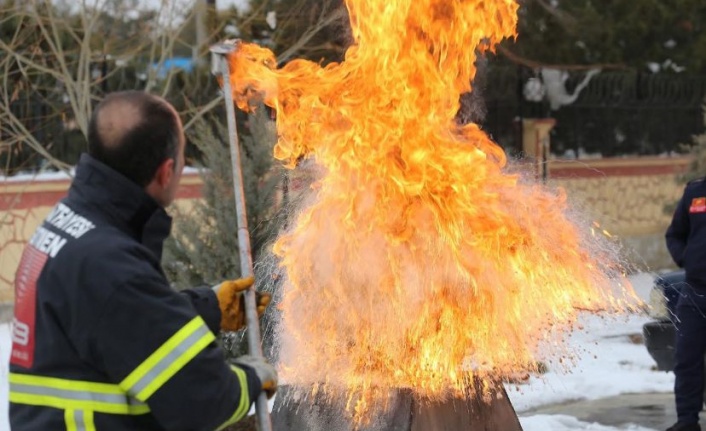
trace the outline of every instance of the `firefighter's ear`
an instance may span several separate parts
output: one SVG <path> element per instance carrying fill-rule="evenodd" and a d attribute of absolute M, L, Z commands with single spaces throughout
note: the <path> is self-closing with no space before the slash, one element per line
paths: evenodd
<path fill-rule="evenodd" d="M 175 174 L 175 160 L 172 158 L 168 158 L 159 165 L 152 180 L 145 188 L 146 193 L 152 197 L 158 203 L 162 206 L 165 207 L 169 205 L 173 199 L 173 189 L 175 189 L 172 184 Z"/>
<path fill-rule="evenodd" d="M 158 168 L 155 174 L 153 181 L 157 183 L 160 188 L 167 188 L 170 183 L 175 172 L 175 160 L 172 158 L 168 158 L 161 163 Z"/>

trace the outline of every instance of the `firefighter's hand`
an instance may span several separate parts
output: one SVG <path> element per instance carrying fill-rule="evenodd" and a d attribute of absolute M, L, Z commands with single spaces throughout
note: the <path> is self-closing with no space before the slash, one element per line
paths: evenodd
<path fill-rule="evenodd" d="M 236 358 L 232 361 L 236 365 L 243 365 L 249 367 L 254 370 L 262 385 L 262 390 L 266 393 L 268 398 L 271 398 L 276 392 L 278 384 L 278 378 L 276 370 L 271 364 L 267 363 L 265 359 L 248 355 L 244 355 Z"/>
<path fill-rule="evenodd" d="M 213 288 L 216 293 L 221 313 L 221 329 L 225 331 L 236 331 L 245 327 L 246 323 L 244 299 L 244 292 L 254 284 L 254 277 L 248 277 L 235 280 L 231 280 L 225 281 Z M 271 300 L 271 294 L 256 292 L 256 304 L 258 317 L 261 317 Z"/>

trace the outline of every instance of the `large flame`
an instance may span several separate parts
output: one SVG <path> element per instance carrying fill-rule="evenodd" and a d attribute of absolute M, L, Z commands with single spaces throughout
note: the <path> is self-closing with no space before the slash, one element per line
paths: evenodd
<path fill-rule="evenodd" d="M 271 51 L 245 43 L 231 58 L 231 80 L 238 105 L 245 110 L 257 97 L 276 109 L 279 139 L 274 155 L 292 168 L 303 158 L 314 160 L 324 173 L 313 185 L 313 199 L 274 246 L 286 273 L 283 304 L 284 348 L 281 359 L 284 378 L 292 384 L 346 392 L 359 412 L 386 389 L 405 387 L 426 398 L 434 399 L 465 390 L 469 376 L 499 378 L 518 371 L 533 371 L 538 348 L 553 328 L 566 328 L 574 322 L 578 309 L 615 310 L 623 306 L 610 292 L 619 273 L 611 253 L 595 253 L 589 239 L 567 218 L 564 196 L 504 173 L 505 155 L 475 124 L 460 126 L 454 121 L 461 93 L 468 92 L 475 73 L 475 49 L 486 49 L 515 32 L 517 4 L 511 0 L 346 0 L 355 40 L 341 64 L 320 65 L 298 59 L 277 70 Z"/>

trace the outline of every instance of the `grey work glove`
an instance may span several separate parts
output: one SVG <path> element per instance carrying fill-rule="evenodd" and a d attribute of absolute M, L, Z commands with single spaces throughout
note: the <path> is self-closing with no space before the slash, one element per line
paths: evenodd
<path fill-rule="evenodd" d="M 231 360 L 236 365 L 243 365 L 251 368 L 254 370 L 262 385 L 262 390 L 266 393 L 268 398 L 271 398 L 277 390 L 278 380 L 276 369 L 263 358 L 256 357 L 249 355 L 244 355 Z"/>

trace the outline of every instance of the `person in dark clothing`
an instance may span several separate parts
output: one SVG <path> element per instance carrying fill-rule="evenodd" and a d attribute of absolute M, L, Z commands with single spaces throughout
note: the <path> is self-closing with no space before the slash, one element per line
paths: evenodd
<path fill-rule="evenodd" d="M 666 431 L 700 431 L 699 414 L 703 407 L 704 377 L 704 354 L 706 354 L 706 181 L 702 178 L 688 183 L 675 211 L 671 223 L 666 232 L 666 241 L 668 249 L 675 263 L 685 270 L 685 285 L 677 304 L 675 323 L 676 329 L 675 364 L 675 398 L 678 421 Z"/>
<path fill-rule="evenodd" d="M 15 279 L 16 293 L 10 371 L 10 421 L 12 430 L 216 430 L 242 419 L 263 389 L 271 396 L 278 385 L 275 369 L 262 359 L 245 356 L 228 363 L 214 336 L 223 328 L 234 330 L 244 327 L 243 291 L 253 284 L 252 278 L 224 282 L 214 288 L 197 288 L 178 293 L 171 289 L 160 265 L 163 242 L 170 232 L 171 220 L 164 209 L 174 201 L 184 164 L 184 137 L 181 122 L 175 110 L 164 99 L 140 92 L 113 93 L 97 106 L 89 124 L 88 153 L 82 155 L 67 197 L 54 208 L 25 247 Z M 262 312 L 270 299 L 265 295 L 258 295 L 258 310 Z"/>

